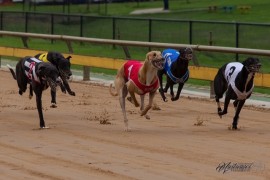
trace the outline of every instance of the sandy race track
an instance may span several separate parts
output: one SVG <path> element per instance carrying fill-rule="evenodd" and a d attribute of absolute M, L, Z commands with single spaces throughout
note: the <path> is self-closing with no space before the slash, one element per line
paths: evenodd
<path fill-rule="evenodd" d="M 229 114 L 220 119 L 216 114 L 216 105 L 214 101 L 195 98 L 182 97 L 180 101 L 163 103 L 157 94 L 156 100 L 163 110 L 157 111 L 149 110 L 152 119 L 148 120 L 138 114 L 139 109 L 127 103 L 128 116 L 132 132 L 125 132 L 123 118 L 117 96 L 113 97 L 109 94 L 108 87 L 92 83 L 76 82 L 70 82 L 71 87 L 76 93 L 75 97 L 57 92 L 58 107 L 54 109 L 50 108 L 50 94 L 48 89 L 43 95 L 43 109 L 45 121 L 51 129 L 39 130 L 39 121 L 34 98 L 29 100 L 28 91 L 23 96 L 19 96 L 16 82 L 8 71 L 1 69 L 0 75 L 0 179 L 75 179 L 91 179 L 95 180 L 106 179 L 145 179 L 149 180 L 188 179 L 270 179 L 270 110 L 245 106 L 240 115 L 239 131 L 228 130 L 228 126 L 232 123 L 233 109 L 230 105 Z M 202 125 L 194 125 L 202 121 Z"/>

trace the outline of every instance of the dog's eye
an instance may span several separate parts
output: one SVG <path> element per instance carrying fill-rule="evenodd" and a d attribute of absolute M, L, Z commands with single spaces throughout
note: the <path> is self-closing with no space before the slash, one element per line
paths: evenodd
<path fill-rule="evenodd" d="M 155 53 L 153 55 L 155 58 L 157 54 Z"/>

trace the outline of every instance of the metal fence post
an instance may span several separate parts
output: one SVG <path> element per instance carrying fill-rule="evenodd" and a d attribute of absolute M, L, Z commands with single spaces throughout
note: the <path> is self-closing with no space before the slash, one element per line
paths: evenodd
<path fill-rule="evenodd" d="M 151 33 L 152 35 L 152 19 L 149 19 L 149 42 L 153 41 L 152 40 Z"/>
<path fill-rule="evenodd" d="M 80 19 L 80 37 L 83 37 L 83 17 L 81 14 Z M 80 42 L 80 45 L 83 45 L 83 42 Z"/>
<path fill-rule="evenodd" d="M 234 24 L 236 25 L 236 48 L 240 47 L 239 46 L 239 23 Z M 239 55 L 237 52 L 236 57 L 236 61 L 239 61 Z"/>
<path fill-rule="evenodd" d="M 25 32 L 28 32 L 28 14 L 30 13 L 26 12 L 25 17 Z"/>
<path fill-rule="evenodd" d="M 83 81 L 89 81 L 90 79 L 90 67 L 88 66 L 83 66 Z"/>
<path fill-rule="evenodd" d="M 54 16 L 55 15 L 51 14 L 51 33 L 53 36 L 54 32 Z M 53 44 L 53 42 L 55 41 L 51 40 L 51 44 Z"/>
<path fill-rule="evenodd" d="M 192 44 L 192 21 L 189 21 L 189 44 Z"/>
<path fill-rule="evenodd" d="M 3 30 L 3 12 L 1 12 L 0 17 L 1 15 L 0 19 L 1 17 L 0 25 L 0 29 Z"/>
<path fill-rule="evenodd" d="M 214 99 L 215 97 L 214 86 L 214 82 L 212 81 L 210 81 L 210 99 Z"/>
<path fill-rule="evenodd" d="M 116 21 L 114 16 L 112 19 L 112 39 L 114 39 L 115 41 L 116 37 Z M 116 46 L 114 43 L 113 46 L 114 50 L 116 47 Z"/>

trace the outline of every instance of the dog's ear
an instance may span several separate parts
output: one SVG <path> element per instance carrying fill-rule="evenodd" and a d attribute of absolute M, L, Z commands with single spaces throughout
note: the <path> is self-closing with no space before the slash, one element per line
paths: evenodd
<path fill-rule="evenodd" d="M 72 57 L 73 56 L 70 56 L 66 57 L 67 60 L 70 61 Z"/>
<path fill-rule="evenodd" d="M 183 58 L 188 60 L 192 60 L 193 58 L 193 52 L 192 48 L 188 47 L 184 48 L 179 49 L 180 54 L 179 58 Z"/>
<path fill-rule="evenodd" d="M 151 60 L 155 58 L 157 56 L 157 52 L 155 51 L 151 51 L 147 53 L 146 58 L 147 60 Z"/>
<path fill-rule="evenodd" d="M 249 57 L 243 61 L 242 64 L 245 66 L 249 66 L 253 60 L 253 58 L 251 57 Z"/>

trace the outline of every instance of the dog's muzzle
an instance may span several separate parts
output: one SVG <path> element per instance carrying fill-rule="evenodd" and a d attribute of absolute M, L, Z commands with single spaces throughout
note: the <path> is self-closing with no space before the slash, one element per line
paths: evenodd
<path fill-rule="evenodd" d="M 185 60 L 186 59 L 189 61 L 193 59 L 193 54 L 186 54 L 185 56 Z"/>
<path fill-rule="evenodd" d="M 152 62 L 153 66 L 160 70 L 163 69 L 164 69 L 165 63 L 165 59 L 163 58 L 159 59 L 152 60 Z"/>
<path fill-rule="evenodd" d="M 261 67 L 261 63 L 257 63 L 259 64 L 253 64 L 246 67 L 249 72 L 255 73 L 259 72 L 259 71 Z"/>

